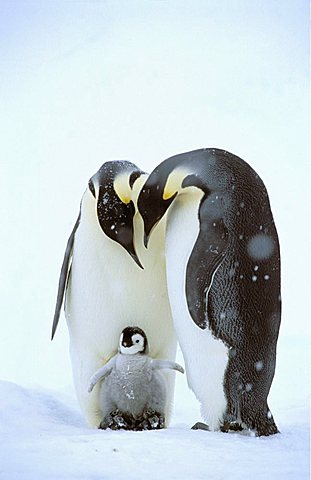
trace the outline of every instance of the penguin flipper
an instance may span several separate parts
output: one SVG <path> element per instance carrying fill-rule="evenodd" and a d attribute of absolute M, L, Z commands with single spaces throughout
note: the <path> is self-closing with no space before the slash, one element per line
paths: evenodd
<path fill-rule="evenodd" d="M 212 285 L 214 277 L 226 254 L 229 237 L 228 231 L 222 219 L 202 218 L 200 232 L 193 249 L 188 262 L 186 272 L 186 295 L 189 312 L 194 322 L 202 329 L 207 328 L 208 324 L 207 308 L 208 300 L 208 294 Z"/>
<path fill-rule="evenodd" d="M 59 280 L 57 297 L 54 315 L 53 321 L 52 330 L 51 340 L 53 340 L 57 327 L 59 321 L 60 313 L 63 304 L 64 296 L 67 284 L 68 277 L 70 272 L 72 253 L 74 241 L 74 236 L 80 222 L 80 218 L 81 214 L 79 212 L 79 215 L 72 231 L 69 237 L 66 248 L 62 265 Z"/>
<path fill-rule="evenodd" d="M 153 370 L 160 369 L 170 369 L 178 371 L 181 373 L 184 373 L 184 370 L 182 366 L 175 362 L 167 360 L 163 360 L 153 359 L 151 365 Z"/>
<path fill-rule="evenodd" d="M 98 382 L 108 376 L 111 372 L 115 364 L 115 357 L 114 355 L 105 365 L 100 368 L 92 375 L 88 389 L 89 394 L 90 393 Z"/>

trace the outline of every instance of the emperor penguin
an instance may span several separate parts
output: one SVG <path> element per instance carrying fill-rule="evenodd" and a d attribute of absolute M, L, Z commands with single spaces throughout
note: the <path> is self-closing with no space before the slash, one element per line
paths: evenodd
<path fill-rule="evenodd" d="M 79 403 L 88 423 L 93 427 L 98 427 L 102 418 L 98 384 L 89 395 L 87 389 L 91 375 L 115 354 L 122 329 L 128 326 L 136 325 L 144 330 L 152 345 L 150 353 L 153 358 L 166 358 L 173 361 L 176 355 L 176 340 L 166 286 L 165 258 L 163 254 L 164 226 L 160 227 L 157 235 L 147 251 L 143 241 L 143 223 L 136 207 L 137 196 L 146 176 L 136 165 L 127 161 L 112 161 L 104 163 L 98 171 L 90 180 L 82 198 L 78 219 L 68 241 L 60 276 L 52 333 L 52 339 L 56 330 L 63 302 L 65 303 L 65 312 L 70 340 L 70 352 L 74 384 Z M 167 392 L 166 403 L 164 410 L 166 417 L 169 421 L 174 389 L 174 372 L 166 371 L 165 376 Z"/>
<path fill-rule="evenodd" d="M 88 392 L 91 392 L 98 382 L 102 382 L 100 393 L 100 402 L 103 418 L 99 428 L 106 429 L 147 430 L 165 428 L 166 393 L 166 384 L 160 370 L 165 369 L 171 369 L 184 373 L 183 368 L 176 363 L 168 360 L 151 358 L 148 354 L 149 349 L 148 342 L 145 332 L 138 327 L 127 327 L 121 332 L 118 353 L 113 357 L 102 367 L 91 376 Z"/>
<path fill-rule="evenodd" d="M 280 275 L 280 254 L 278 236 L 270 206 L 267 190 L 256 172 L 242 159 L 226 151 L 212 148 L 205 148 L 173 156 L 164 161 L 151 173 L 141 190 L 138 201 L 138 207 L 144 221 L 145 243 L 151 241 L 157 230 L 156 226 L 163 217 L 167 217 L 165 245 L 168 292 L 176 332 L 184 357 L 188 383 L 201 404 L 201 412 L 210 430 L 249 429 L 259 436 L 275 434 L 278 430 L 268 405 L 267 399 L 275 370 L 276 350 L 281 314 Z"/>

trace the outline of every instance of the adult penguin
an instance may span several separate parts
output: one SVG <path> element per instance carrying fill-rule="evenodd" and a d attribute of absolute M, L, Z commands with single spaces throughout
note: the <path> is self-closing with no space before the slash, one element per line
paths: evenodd
<path fill-rule="evenodd" d="M 257 435 L 269 435 L 279 432 L 266 402 L 275 370 L 276 348 L 280 322 L 281 305 L 280 288 L 280 257 L 278 237 L 270 207 L 267 191 L 262 181 L 253 169 L 243 160 L 227 151 L 206 148 L 174 156 L 161 163 L 150 175 L 142 188 L 138 201 L 138 207 L 144 221 L 145 244 L 158 232 L 155 227 L 167 211 L 167 227 L 165 243 L 168 292 L 176 332 L 184 357 L 188 383 L 200 401 L 202 415 L 211 430 L 245 428 L 255 431 Z"/>
<path fill-rule="evenodd" d="M 56 330 L 64 297 L 65 297 L 65 312 L 70 338 L 70 351 L 75 389 L 82 410 L 90 426 L 99 426 L 102 419 L 98 385 L 89 395 L 88 386 L 90 376 L 117 352 L 120 333 L 126 326 L 138 326 L 145 331 L 149 341 L 151 356 L 155 358 L 167 358 L 174 361 L 176 352 L 176 337 L 174 331 L 166 287 L 165 258 L 158 253 L 164 242 L 164 223 L 147 252 L 143 242 L 143 222 L 136 208 L 137 196 L 146 176 L 136 165 L 126 161 L 106 162 L 90 180 L 81 202 L 79 216 L 68 242 L 61 272 L 52 332 L 52 339 Z M 173 372 L 165 372 L 167 387 L 167 402 L 165 414 L 168 419 L 173 396 L 174 380 Z"/>

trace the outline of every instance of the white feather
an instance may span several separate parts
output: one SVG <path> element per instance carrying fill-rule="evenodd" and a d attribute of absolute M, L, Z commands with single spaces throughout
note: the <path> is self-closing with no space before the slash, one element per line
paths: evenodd
<path fill-rule="evenodd" d="M 228 358 L 228 351 L 224 343 L 213 337 L 209 329 L 202 330 L 193 321 L 188 310 L 185 289 L 187 263 L 198 235 L 200 227 L 198 217 L 199 203 L 202 196 L 197 189 L 187 189 L 190 193 L 179 194 L 168 211 L 166 242 L 166 255 L 168 292 L 177 336 L 183 353 L 189 387 L 193 390 L 201 405 L 201 412 L 203 417 L 207 422 L 211 430 L 218 429 L 226 408 L 226 400 L 223 385 L 224 374 L 227 366 Z"/>
<path fill-rule="evenodd" d="M 97 217 L 95 199 L 87 188 L 81 203 L 81 221 L 75 235 L 71 272 L 68 284 L 65 309 L 70 338 L 70 348 L 74 381 L 79 403 L 89 423 L 96 427 L 102 419 L 102 415 L 99 404 L 99 391 L 96 386 L 92 393 L 88 394 L 88 385 L 91 375 L 117 352 L 121 330 L 128 326 L 138 326 L 144 330 L 147 336 L 152 357 L 174 360 L 176 355 L 176 342 L 167 293 L 164 255 L 159 255 L 159 247 L 163 249 L 164 222 L 160 225 L 147 251 L 143 244 L 143 228 L 141 216 L 136 214 L 134 218 L 134 227 L 135 231 L 134 242 L 137 253 L 144 266 L 144 270 L 140 269 L 123 247 L 106 236 L 100 228 Z M 166 414 L 168 418 L 173 397 L 174 377 L 173 372 L 165 372 L 168 392 Z"/>

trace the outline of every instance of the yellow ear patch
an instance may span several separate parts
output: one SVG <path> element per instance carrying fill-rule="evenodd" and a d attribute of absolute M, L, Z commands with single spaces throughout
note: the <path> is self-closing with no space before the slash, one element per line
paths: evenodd
<path fill-rule="evenodd" d="M 180 192 L 182 183 L 184 179 L 189 173 L 190 172 L 185 169 L 179 168 L 177 169 L 172 171 L 168 177 L 166 183 L 163 193 L 163 197 L 162 195 L 163 200 L 167 200 L 171 198 L 176 192 Z"/>
<path fill-rule="evenodd" d="M 176 190 L 173 189 L 173 190 L 166 188 L 165 189 L 163 195 L 163 200 L 167 200 L 173 196 L 176 191 Z"/>
<path fill-rule="evenodd" d="M 128 204 L 131 200 L 131 190 L 129 184 L 129 173 L 121 173 L 114 179 L 114 183 L 113 186 L 116 193 L 120 199 L 124 204 Z"/>

